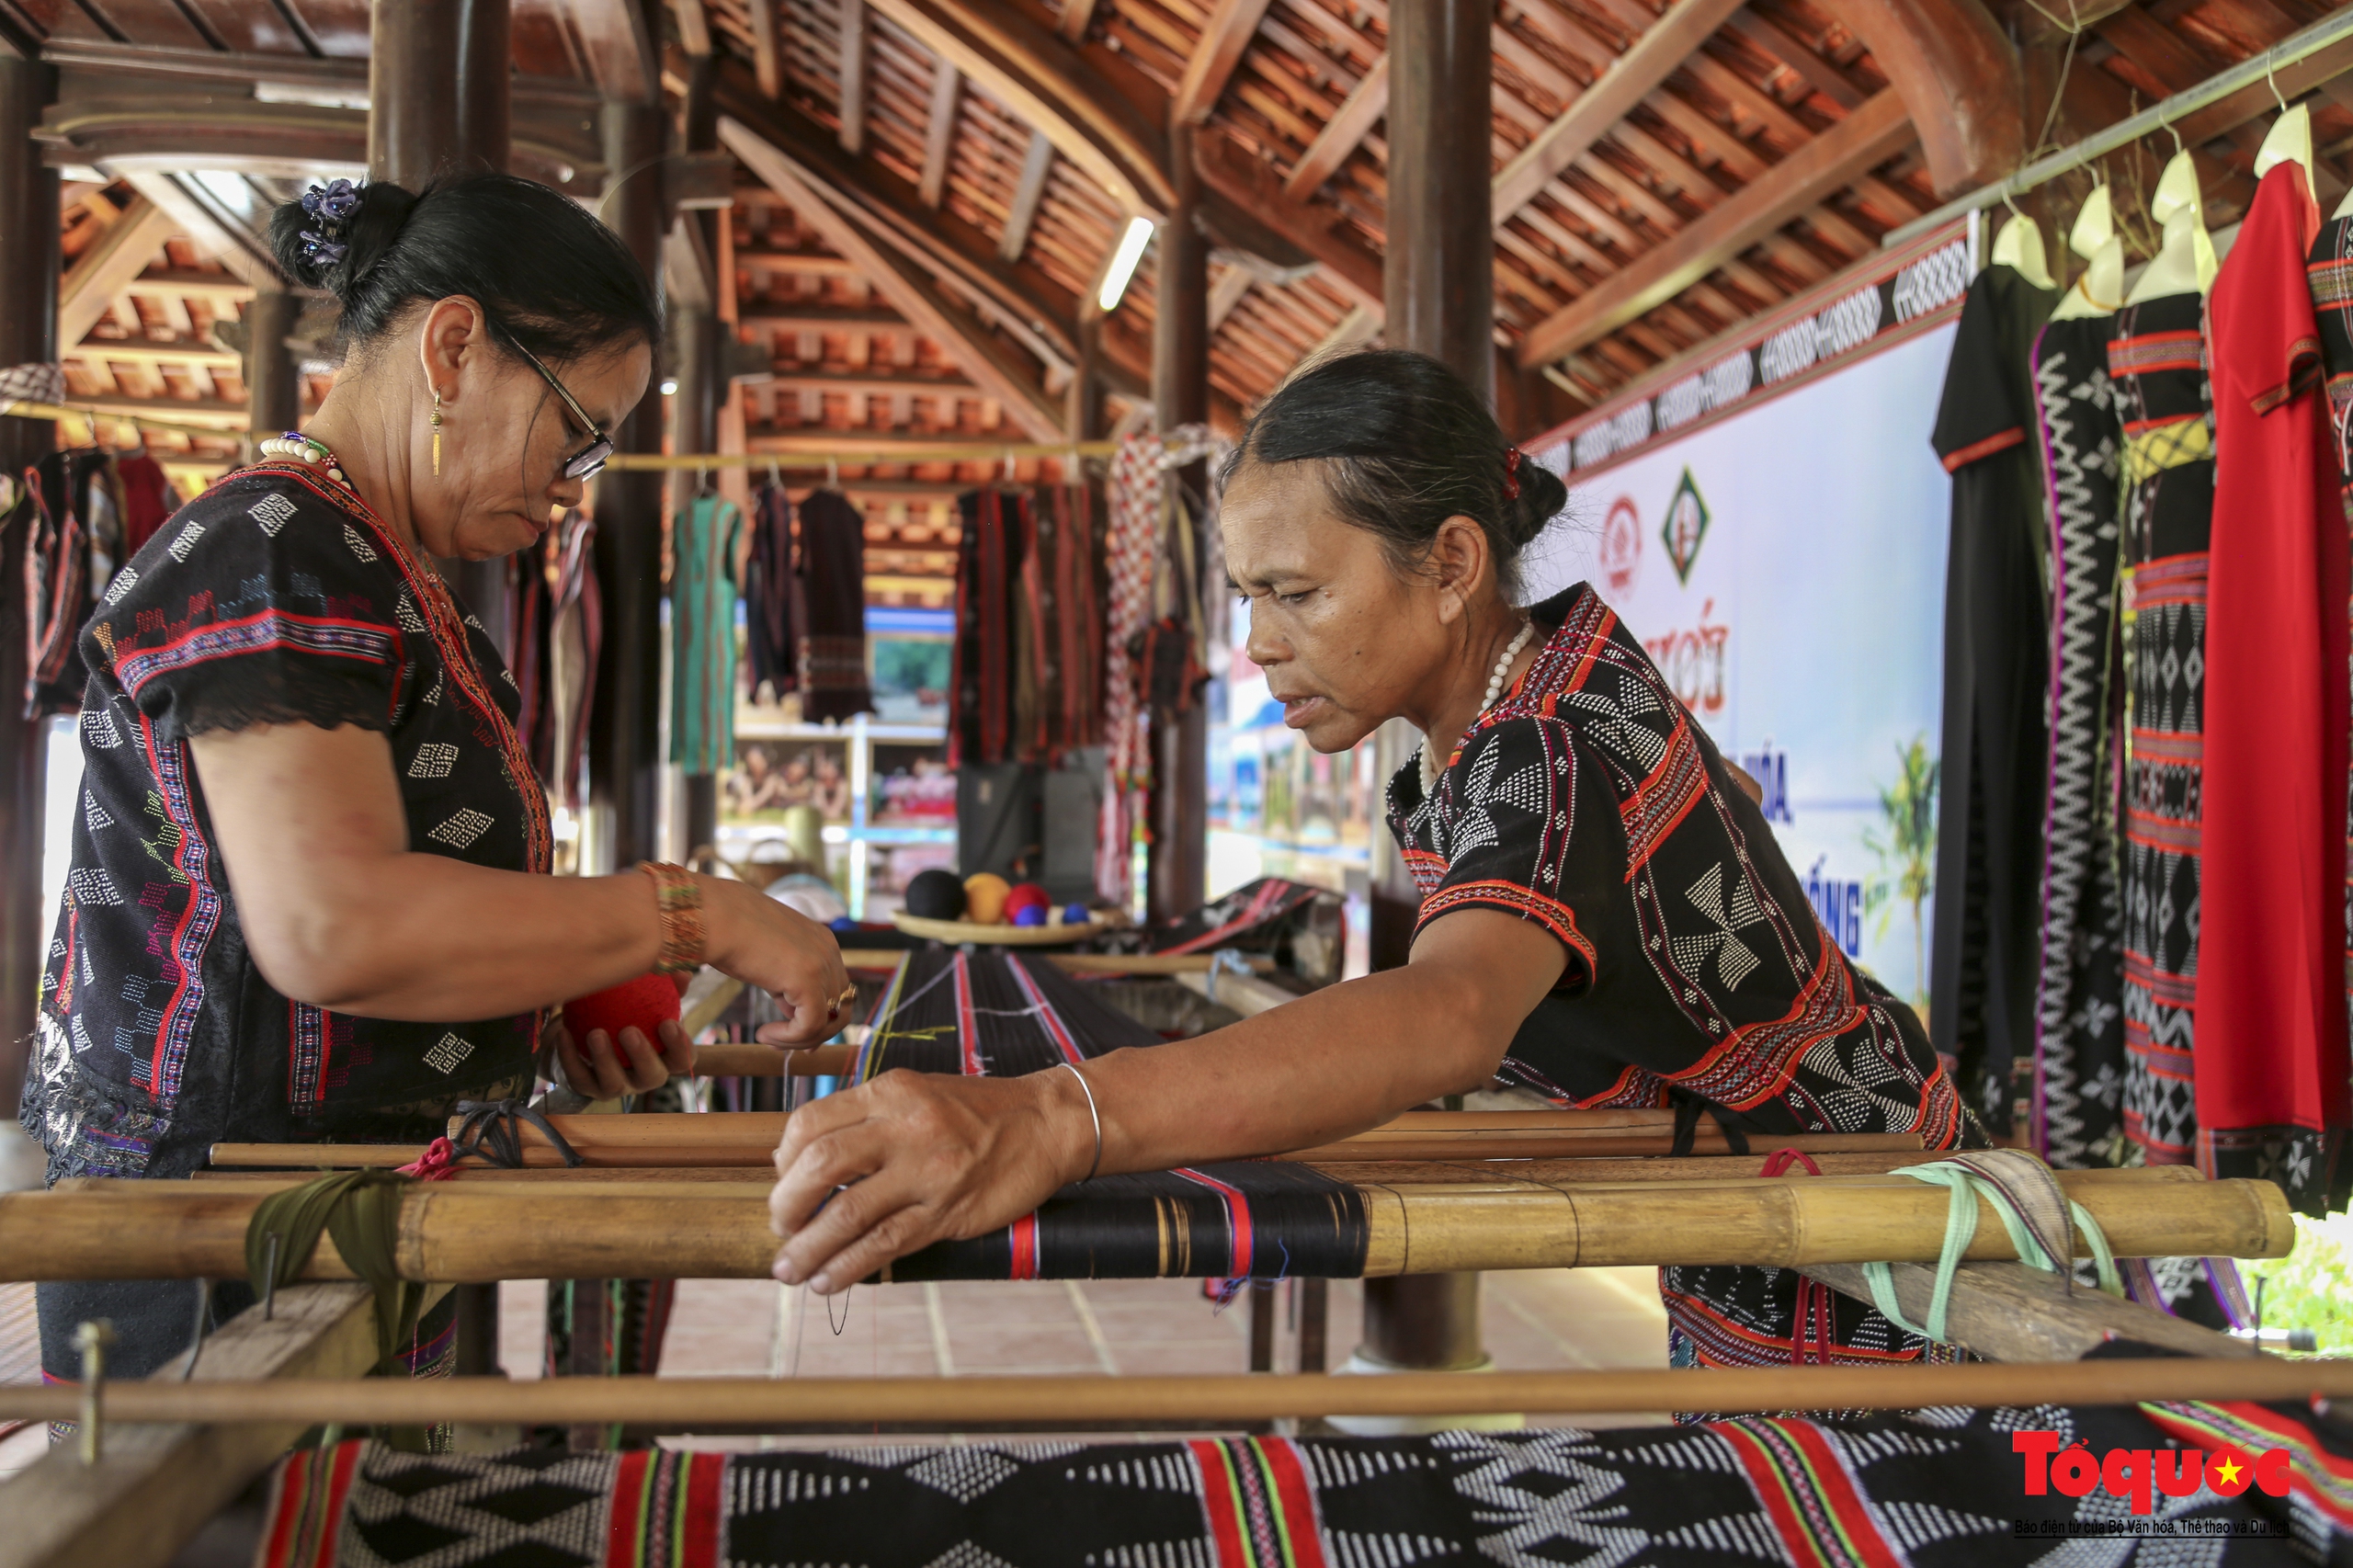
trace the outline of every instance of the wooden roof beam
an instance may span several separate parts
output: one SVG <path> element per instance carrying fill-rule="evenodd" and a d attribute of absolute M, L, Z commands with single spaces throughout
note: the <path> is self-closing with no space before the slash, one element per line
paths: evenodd
<path fill-rule="evenodd" d="M 818 233 L 827 244 L 858 266 L 866 278 L 907 320 L 939 343 L 985 396 L 998 400 L 1007 416 L 1039 442 L 1064 439 L 1062 406 L 1014 360 L 1010 353 L 940 297 L 934 286 L 872 241 L 862 229 L 819 194 L 784 153 L 731 115 L 721 119 L 720 137 L 756 176 L 792 207 L 798 220 Z"/>
<path fill-rule="evenodd" d="M 779 0 L 747 0 L 754 44 L 756 75 L 761 93 L 771 100 L 781 97 L 783 84 L 782 55 L 777 10 Z"/>
<path fill-rule="evenodd" d="M 1381 318 L 1385 311 L 1381 258 L 1337 230 L 1338 212 L 1329 208 L 1313 208 L 1286 195 L 1275 171 L 1213 130 L 1193 137 L 1197 165 L 1202 182 L 1213 196 L 1221 197 L 1291 243 L 1320 264 L 1324 280 L 1356 305 Z"/>
<path fill-rule="evenodd" d="M 1302 202 L 1311 198 L 1345 164 L 1387 111 L 1389 90 L 1389 56 L 1381 56 L 1323 127 L 1282 185 L 1283 195 Z"/>
<path fill-rule="evenodd" d="M 586 51 L 590 70 L 603 96 L 642 104 L 657 102 L 661 94 L 658 52 L 645 28 L 642 11 L 634 0 L 555 0 L 559 8 L 568 15 Z M 756 28 L 756 17 L 763 0 L 753 0 Z"/>
<path fill-rule="evenodd" d="M 1175 199 L 1165 167 L 1165 134 L 1133 104 L 1112 89 L 1091 62 L 1066 40 L 1012 7 L 984 0 L 869 0 L 875 9 L 1007 107 L 1016 118 L 1049 136 L 1060 154 L 1091 177 L 1126 211 L 1163 221 Z"/>
<path fill-rule="evenodd" d="M 1771 57 L 1791 70 L 1813 90 L 1848 112 L 1861 104 L 1865 95 L 1834 62 L 1829 61 L 1777 19 L 1745 6 L 1732 17 L 1728 24 Z"/>
<path fill-rule="evenodd" d="M 1932 184 L 1939 197 L 1949 197 L 2007 175 L 2018 165 L 2026 152 L 2022 79 L 2018 51 L 1979 0 L 1819 0 L 1821 8 L 1842 22 L 1866 43 L 1916 127 Z"/>
<path fill-rule="evenodd" d="M 1064 0 L 1057 28 L 1061 35 L 1074 44 L 1083 43 L 1091 24 L 1096 7 L 1096 0 Z"/>
<path fill-rule="evenodd" d="M 1888 90 L 1869 100 L 1848 118 L 1776 165 L 1769 175 L 1738 192 L 1625 269 L 1534 327 L 1524 338 L 1518 356 L 1521 366 L 1534 368 L 1607 336 L 1638 319 L 1897 152 L 1915 137 L 1900 96 Z"/>
<path fill-rule="evenodd" d="M 845 152 L 856 156 L 863 153 L 869 94 L 868 46 L 870 34 L 864 0 L 840 0 L 838 59 L 840 84 L 838 142 Z"/>
<path fill-rule="evenodd" d="M 1017 263 L 1025 252 L 1055 155 L 1051 139 L 1038 131 L 1033 131 L 999 244 L 998 254 L 1007 263 Z"/>
<path fill-rule="evenodd" d="M 961 77 L 952 64 L 943 59 L 936 62 L 925 142 L 924 161 L 919 185 L 919 196 L 926 206 L 938 210 L 943 200 L 961 102 Z"/>
<path fill-rule="evenodd" d="M 1172 100 L 1171 113 L 1174 122 L 1199 123 L 1208 119 L 1265 17 L 1270 0 L 1216 0 Z"/>
<path fill-rule="evenodd" d="M 96 324 L 110 311 L 130 282 L 143 271 L 178 226 L 172 215 L 142 195 L 100 234 L 67 271 L 61 284 L 58 307 L 58 342 L 68 354 L 75 351 Z"/>
<path fill-rule="evenodd" d="M 1676 4 L 1595 82 L 1495 176 L 1493 190 L 1493 213 L 1497 223 L 1506 221 L 1550 182 L 1574 163 L 1633 108 L 1666 80 L 1743 4 L 1745 0 L 1676 0 Z"/>
<path fill-rule="evenodd" d="M 676 17 L 682 46 L 689 56 L 704 56 L 712 53 L 712 41 L 704 0 L 669 0 Z"/>

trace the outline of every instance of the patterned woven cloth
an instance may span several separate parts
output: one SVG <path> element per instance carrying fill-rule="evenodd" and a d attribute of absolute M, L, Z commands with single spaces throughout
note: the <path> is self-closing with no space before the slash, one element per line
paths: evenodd
<path fill-rule="evenodd" d="M 1915 1564 L 1928 1568 L 2027 1562 L 2233 1564 L 2353 1562 L 2353 1448 L 2302 1414 L 2252 1405 L 1943 1410 L 1839 1421 L 1753 1418 L 1676 1428 L 1440 1434 L 1415 1438 L 1233 1438 L 1096 1446 L 1060 1442 L 746 1454 L 520 1450 L 488 1456 L 415 1456 L 359 1441 L 292 1455 L 275 1477 L 258 1568 L 720 1568 L 724 1565 L 851 1563 L 892 1568 L 1347 1568 L 1410 1564 Z M 2029 1497 L 2011 1435 L 2028 1429 L 2107 1449 L 2290 1449 L 2289 1495 L 2154 1494 L 2145 1514 L 2097 1486 L 2078 1500 L 2052 1487 Z"/>

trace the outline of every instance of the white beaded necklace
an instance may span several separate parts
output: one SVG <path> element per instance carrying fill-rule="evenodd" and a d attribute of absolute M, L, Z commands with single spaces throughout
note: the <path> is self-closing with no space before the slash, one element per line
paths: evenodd
<path fill-rule="evenodd" d="M 1512 663 L 1532 637 L 1535 628 L 1532 619 L 1523 618 L 1521 628 L 1499 657 L 1485 688 L 1478 712 L 1483 714 L 1495 706 L 1504 688 Z M 1438 777 L 1438 769 L 1433 758 L 1431 738 L 1426 735 L 1419 752 L 1420 776 L 1425 801 L 1434 797 Z"/>

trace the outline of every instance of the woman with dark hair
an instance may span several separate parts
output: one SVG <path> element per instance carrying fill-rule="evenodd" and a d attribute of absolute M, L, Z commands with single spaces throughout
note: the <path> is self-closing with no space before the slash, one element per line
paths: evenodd
<path fill-rule="evenodd" d="M 389 184 L 317 186 L 274 215 L 272 244 L 288 277 L 338 298 L 344 367 L 309 428 L 262 442 L 264 457 L 180 509 L 113 579 L 80 642 L 89 672 L 81 723 L 85 772 L 65 894 L 51 947 L 23 1121 L 49 1151 L 50 1176 L 185 1176 L 216 1141 L 424 1140 L 458 1101 L 527 1095 L 540 1071 L 594 1098 L 647 1090 L 692 1067 L 693 1047 L 676 1028 L 574 1040 L 542 1017 L 551 1005 L 648 973 L 714 964 L 779 995 L 782 1042 L 833 1033 L 849 985 L 832 934 L 746 887 L 653 864 L 605 878 L 551 879 L 547 801 L 515 728 L 519 698 L 493 644 L 433 569 L 434 557 L 483 560 L 531 545 L 584 492 L 613 447 L 606 435 L 644 394 L 663 324 L 650 281 L 616 236 L 561 194 L 519 178 L 484 175 L 411 192 Z M 109 1369 L 142 1377 L 189 1341 L 195 1295 L 180 1283 L 40 1286 L 46 1369 L 71 1377 L 74 1324 L 110 1317 L 121 1340 Z"/>
<path fill-rule="evenodd" d="M 1337 357 L 1295 376 L 1255 416 L 1226 472 L 1222 523 L 1228 572 L 1251 609 L 1248 652 L 1311 746 L 1337 753 L 1399 716 L 1429 738 L 1389 786 L 1389 822 L 1422 899 L 1408 961 L 1188 1041 L 1097 1057 L 1079 1068 L 998 1081 L 891 1073 L 798 1113 L 777 1155 L 778 1278 L 835 1291 L 929 1241 L 987 1233 L 1089 1172 L 1144 1171 L 1307 1148 L 1358 1132 L 1445 1095 L 1504 1085 L 1564 1107 L 1677 1107 L 1764 1139 L 1802 1131 L 1904 1131 L 1933 1149 L 1981 1142 L 1912 1011 L 1850 963 L 1824 931 L 1752 798 L 1616 616 L 1583 584 L 1528 608 L 1515 603 L 1518 558 L 1566 503 L 1563 483 L 1510 446 L 1472 391 L 1434 359 L 1387 349 Z M 1825 1297 L 1799 1322 L 1800 1277 L 1774 1268 L 1680 1267 L 1663 1271 L 1674 1358 L 1680 1364 L 1790 1363 L 1802 1346 L 1841 1359 L 1911 1358 L 1926 1347 L 1859 1302 Z"/>

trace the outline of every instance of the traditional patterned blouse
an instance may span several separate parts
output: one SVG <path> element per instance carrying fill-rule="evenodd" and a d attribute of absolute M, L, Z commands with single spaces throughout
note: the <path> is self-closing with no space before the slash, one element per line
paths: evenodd
<path fill-rule="evenodd" d="M 1559 939 L 1569 961 L 1555 992 L 1524 1026 L 1503 1062 L 1502 1076 L 1567 1106 L 1655 1108 L 1678 1092 L 1723 1109 L 1733 1123 L 1763 1131 L 1918 1131 L 1927 1147 L 1949 1146 L 1961 1130 L 1961 1107 L 1912 1011 L 1852 965 L 1824 933 L 1756 807 L 1731 780 L 1719 754 L 1616 615 L 1584 584 L 1533 608 L 1550 637 L 1518 686 L 1478 720 L 1447 764 L 1434 799 L 1423 799 L 1417 765 L 1400 770 L 1390 785 L 1390 821 L 1421 893 L 1420 926 L 1465 907 L 1492 907 L 1540 924 Z"/>
<path fill-rule="evenodd" d="M 389 736 L 414 850 L 504 869 L 546 871 L 550 847 L 545 798 L 516 735 L 517 694 L 494 645 L 442 585 L 356 496 L 307 464 L 276 461 L 233 473 L 180 510 L 112 581 L 80 642 L 90 672 L 81 722 L 84 775 L 67 881 L 44 975 L 35 1066 L 23 1100 L 23 1123 L 50 1151 L 51 1175 L 179 1176 L 202 1164 L 209 1143 L 404 1131 L 457 1098 L 526 1079 L 538 1045 L 535 1015 L 443 1025 L 347 1017 L 286 998 L 263 977 L 248 950 L 188 744 L 193 734 L 271 723 L 355 724 Z"/>

